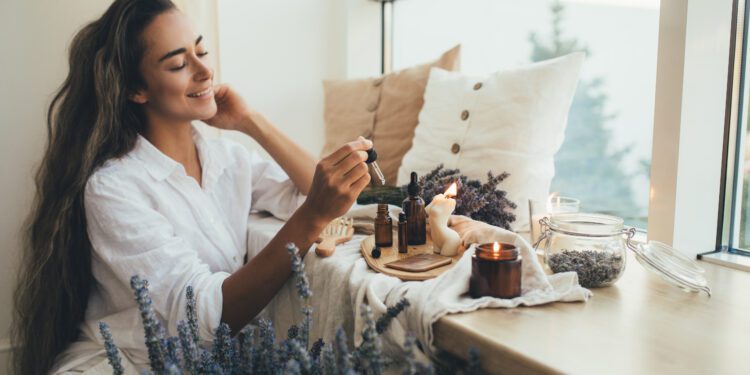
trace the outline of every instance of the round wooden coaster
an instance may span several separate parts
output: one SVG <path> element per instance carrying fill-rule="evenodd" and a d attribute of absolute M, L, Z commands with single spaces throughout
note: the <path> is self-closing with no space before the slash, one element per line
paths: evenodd
<path fill-rule="evenodd" d="M 422 272 L 408 272 L 386 267 L 385 264 L 408 257 L 420 254 L 433 254 L 433 247 L 431 239 L 428 237 L 425 245 L 408 246 L 408 253 L 399 253 L 397 246 L 387 247 L 381 247 L 381 256 L 376 259 L 370 255 L 375 243 L 374 235 L 370 235 L 361 242 L 361 252 L 369 267 L 377 272 L 397 277 L 404 281 L 420 281 L 433 278 L 448 270 L 459 260 L 463 253 L 463 249 L 459 249 L 458 255 L 453 256 L 450 264 Z M 398 238 L 394 233 L 393 244 L 396 245 Z"/>

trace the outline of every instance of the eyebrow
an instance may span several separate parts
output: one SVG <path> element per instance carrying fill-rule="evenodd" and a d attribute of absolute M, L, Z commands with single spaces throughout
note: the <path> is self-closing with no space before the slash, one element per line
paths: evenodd
<path fill-rule="evenodd" d="M 167 53 L 159 59 L 159 62 L 179 54 L 187 52 L 185 48 L 179 48 L 174 50 Z M 202 34 L 195 40 L 195 45 L 199 44 L 203 38 Z"/>

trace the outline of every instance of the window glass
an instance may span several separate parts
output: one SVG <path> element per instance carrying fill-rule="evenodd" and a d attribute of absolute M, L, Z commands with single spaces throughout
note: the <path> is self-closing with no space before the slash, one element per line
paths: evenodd
<path fill-rule="evenodd" d="M 565 142 L 555 158 L 556 175 L 552 183 L 551 193 L 578 198 L 584 211 L 609 213 L 625 218 L 627 224 L 645 229 L 648 210 L 649 186 L 659 19 L 659 0 L 580 0 L 574 1 L 520 0 L 402 0 L 394 2 L 393 56 L 394 70 L 429 61 L 457 43 L 462 44 L 461 71 L 467 74 L 487 74 L 506 68 L 563 55 L 573 51 L 586 51 L 587 57 L 569 116 Z"/>

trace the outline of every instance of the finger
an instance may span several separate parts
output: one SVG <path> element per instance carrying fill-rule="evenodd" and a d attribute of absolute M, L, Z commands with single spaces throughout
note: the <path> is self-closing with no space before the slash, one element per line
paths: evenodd
<path fill-rule="evenodd" d="M 349 186 L 353 184 L 357 181 L 364 175 L 369 175 L 369 169 L 368 165 L 363 162 L 361 162 L 354 167 L 350 172 L 343 176 L 342 183 L 343 186 Z"/>
<path fill-rule="evenodd" d="M 325 158 L 329 161 L 334 165 L 339 163 L 351 153 L 357 151 L 366 151 L 373 147 L 372 142 L 360 136 L 356 141 L 349 142 Z"/>
<path fill-rule="evenodd" d="M 226 84 L 219 84 L 214 86 L 214 94 L 215 100 L 220 101 L 224 100 L 226 98 L 229 91 L 230 90 L 228 85 Z"/>
<path fill-rule="evenodd" d="M 364 151 L 356 151 L 351 153 L 337 164 L 334 166 L 337 173 L 342 176 L 346 176 L 348 174 L 361 163 L 365 162 L 367 158 L 367 153 Z"/>
<path fill-rule="evenodd" d="M 371 178 L 369 173 L 366 173 L 357 180 L 351 185 L 351 190 L 355 197 L 357 196 L 370 184 Z"/>

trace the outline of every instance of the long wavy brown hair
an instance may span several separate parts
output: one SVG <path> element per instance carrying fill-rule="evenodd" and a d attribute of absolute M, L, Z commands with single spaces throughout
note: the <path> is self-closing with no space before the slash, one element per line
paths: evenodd
<path fill-rule="evenodd" d="M 43 158 L 35 177 L 36 195 L 32 209 L 24 228 L 24 248 L 22 252 L 22 263 L 14 296 L 14 319 L 11 334 L 14 349 L 12 364 L 15 374 L 44 374 L 50 371 L 57 356 L 79 337 L 79 326 L 84 320 L 89 296 L 94 284 L 91 268 L 91 244 L 87 234 L 83 195 L 84 188 L 91 174 L 108 159 L 120 157 L 132 150 L 139 134 L 146 125 L 142 108 L 128 99 L 135 90 L 146 87 L 139 68 L 145 47 L 140 34 L 157 15 L 176 8 L 170 0 L 116 0 L 99 19 L 83 27 L 75 36 L 69 49 L 69 73 L 51 102 L 47 117 L 47 144 Z"/>

